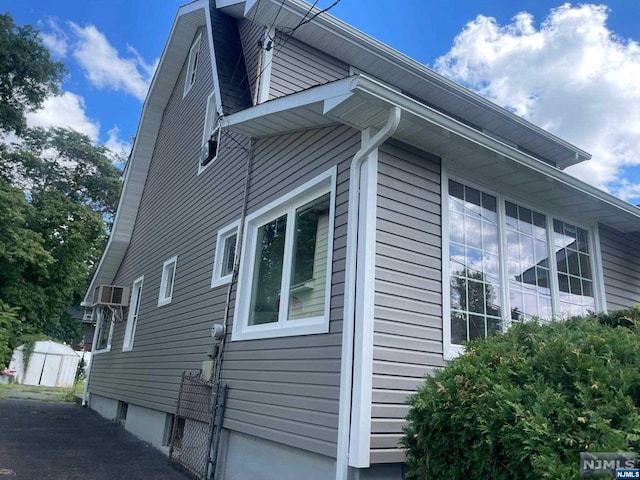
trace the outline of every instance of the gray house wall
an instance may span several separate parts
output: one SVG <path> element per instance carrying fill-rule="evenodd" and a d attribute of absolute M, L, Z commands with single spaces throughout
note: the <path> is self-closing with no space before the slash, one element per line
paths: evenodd
<path fill-rule="evenodd" d="M 208 43 L 203 35 L 195 83 L 183 99 L 185 65 L 182 70 L 164 113 L 130 245 L 113 283 L 130 287 L 135 279 L 144 275 L 138 323 L 132 351 L 123 352 L 122 347 L 126 321 L 116 324 L 110 352 L 96 355 L 92 369 L 89 389 L 92 393 L 167 412 L 175 410 L 181 371 L 199 369 L 208 345 L 208 332 L 217 310 L 210 291 L 211 265 L 217 227 L 232 220 L 229 210 L 235 206 L 232 201 L 219 206 L 215 196 L 235 184 L 240 188 L 242 184 L 241 175 L 244 158 L 242 150 L 226 150 L 198 177 L 197 172 L 207 98 L 213 87 Z M 178 255 L 172 303 L 157 307 L 163 261 Z M 229 178 L 222 178 L 221 171 L 229 172 Z"/>
<path fill-rule="evenodd" d="M 334 166 L 338 166 L 329 333 L 268 339 L 237 341 L 227 340 L 223 362 L 222 381 L 230 386 L 224 424 L 226 428 L 334 457 L 336 453 L 338 417 L 344 276 L 348 190 L 348 177 L 350 162 L 360 144 L 360 132 L 342 126 L 300 132 L 256 141 L 248 202 L 248 214 Z"/>
<path fill-rule="evenodd" d="M 224 114 L 228 115 L 252 106 L 251 97 L 251 90 L 249 86 L 249 79 L 245 65 L 245 61 L 238 22 L 233 18 L 216 9 L 211 9 L 211 21 L 218 78 L 220 86 L 221 100 Z"/>
<path fill-rule="evenodd" d="M 279 97 L 342 78 L 349 76 L 349 66 L 338 60 L 293 38 L 289 37 L 277 31 L 272 63 L 271 79 L 269 99 Z"/>
<path fill-rule="evenodd" d="M 624 234 L 601 224 L 599 227 L 599 231 L 607 307 L 608 311 L 632 307 L 640 303 L 640 255 L 638 234 Z"/>
<path fill-rule="evenodd" d="M 444 365 L 442 344 L 441 227 L 440 162 L 438 158 L 409 151 L 386 143 L 379 151 L 377 208 L 376 269 L 376 282 L 374 332 L 371 449 L 370 462 L 375 463 L 403 462 L 403 456 L 398 446 L 407 409 L 406 399 L 422 382 L 422 377 L 436 368 Z"/>
<path fill-rule="evenodd" d="M 242 19 L 238 21 L 238 26 L 244 54 L 245 64 L 244 68 L 247 76 L 252 96 L 255 95 L 255 83 L 258 73 L 258 42 L 264 40 L 265 34 L 265 27 L 253 22 L 248 19 Z"/>

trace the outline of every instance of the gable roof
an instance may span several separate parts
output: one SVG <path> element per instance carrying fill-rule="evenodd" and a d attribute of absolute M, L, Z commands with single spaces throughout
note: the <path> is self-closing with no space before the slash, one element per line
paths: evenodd
<path fill-rule="evenodd" d="M 209 11 L 209 0 L 199 0 L 180 7 L 175 19 L 167 42 L 163 51 L 144 103 L 132 151 L 126 169 L 123 187 L 112 229 L 107 245 L 81 305 L 91 305 L 91 293 L 99 284 L 109 284 L 113 281 L 130 242 L 148 171 L 164 111 L 193 41 L 194 36 L 199 26 L 206 25 Z"/>

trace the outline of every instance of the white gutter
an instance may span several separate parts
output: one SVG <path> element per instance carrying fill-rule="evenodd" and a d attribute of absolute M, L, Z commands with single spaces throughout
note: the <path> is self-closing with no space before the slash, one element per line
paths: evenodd
<path fill-rule="evenodd" d="M 354 156 L 351 163 L 349 192 L 345 278 L 345 286 L 341 366 L 339 417 L 336 468 L 336 480 L 347 480 L 349 467 L 351 407 L 353 381 L 354 347 L 354 334 L 355 324 L 357 248 L 359 223 L 360 178 L 362 165 L 369 155 L 394 133 L 400 123 L 401 115 L 401 108 L 394 106 L 390 109 L 388 121 L 381 130 L 367 142 L 363 141 L 360 149 Z M 371 320 L 369 326 L 373 327 L 373 318 L 364 320 Z"/>

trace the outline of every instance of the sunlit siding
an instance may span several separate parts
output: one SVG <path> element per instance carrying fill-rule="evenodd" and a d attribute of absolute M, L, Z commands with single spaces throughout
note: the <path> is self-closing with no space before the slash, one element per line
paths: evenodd
<path fill-rule="evenodd" d="M 349 73 L 349 66 L 330 56 L 305 44 L 278 32 L 275 44 L 271 68 L 270 99 L 282 96 L 346 77 Z"/>
<path fill-rule="evenodd" d="M 638 234 L 624 234 L 600 224 L 599 232 L 607 308 L 609 311 L 632 307 L 640 302 L 640 255 Z"/>
<path fill-rule="evenodd" d="M 376 276 L 371 437 L 371 450 L 370 459 L 372 463 L 387 463 L 403 461 L 403 455 L 398 446 L 407 409 L 406 397 L 421 384 L 424 375 L 443 365 L 442 323 L 440 163 L 438 159 L 385 144 L 379 154 L 376 260 Z"/>

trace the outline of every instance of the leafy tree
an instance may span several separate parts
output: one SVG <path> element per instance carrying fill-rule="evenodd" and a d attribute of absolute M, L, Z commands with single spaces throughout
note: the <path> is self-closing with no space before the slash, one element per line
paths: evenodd
<path fill-rule="evenodd" d="M 121 188 L 121 172 L 113 163 L 107 148 L 94 145 L 89 137 L 69 128 L 53 127 L 48 129 L 39 128 L 27 129 L 24 133 L 22 142 L 11 145 L 3 156 L 3 161 L 0 165 L 0 175 L 26 191 L 38 191 L 55 190 L 61 192 L 73 201 L 90 206 L 92 210 L 102 214 L 109 225 L 113 221 Z"/>
<path fill-rule="evenodd" d="M 68 342 L 78 341 L 81 335 L 80 326 L 65 312 L 66 308 L 80 300 L 92 271 L 102 252 L 116 210 L 121 187 L 120 170 L 114 166 L 108 149 L 93 144 L 89 137 L 67 128 L 26 128 L 25 113 L 39 109 L 47 97 L 57 94 L 65 66 L 51 60 L 48 51 L 42 44 L 37 30 L 30 26 L 16 26 L 10 14 L 0 15 L 0 134 L 14 130 L 19 139 L 13 144 L 0 143 L 0 368 L 7 363 L 11 350 L 21 342 L 44 335 Z"/>
<path fill-rule="evenodd" d="M 0 365 L 6 365 L 10 362 L 14 346 L 12 340 L 15 336 L 15 332 L 18 326 L 19 321 L 18 316 L 18 308 L 12 307 L 1 301 L 0 302 Z"/>
<path fill-rule="evenodd" d="M 14 131 L 19 135 L 26 126 L 25 113 L 40 108 L 46 98 L 59 93 L 59 86 L 65 69 L 62 63 L 52 61 L 48 50 L 41 42 L 38 31 L 29 25 L 17 26 L 9 13 L 0 15 L 0 132 Z"/>

